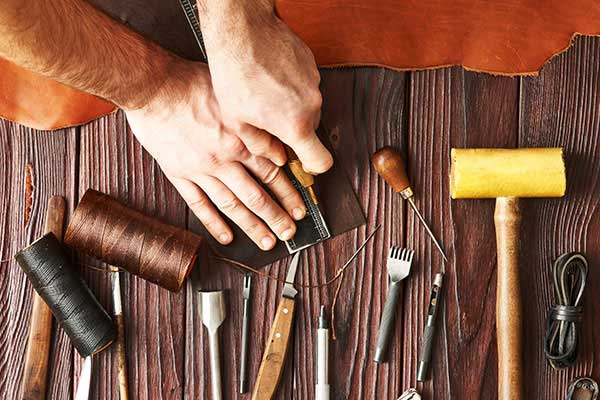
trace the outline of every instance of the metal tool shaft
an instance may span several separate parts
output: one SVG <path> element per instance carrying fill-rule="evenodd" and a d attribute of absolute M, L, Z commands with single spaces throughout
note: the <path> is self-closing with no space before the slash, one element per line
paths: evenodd
<path fill-rule="evenodd" d="M 444 261 L 448 262 L 448 260 L 440 244 L 437 240 L 424 219 L 418 210 L 412 198 L 413 197 L 410 197 L 406 199 L 414 211 L 420 221 L 424 227 L 431 238 L 434 244 L 441 254 L 444 260 Z"/>
<path fill-rule="evenodd" d="M 249 325 L 250 291 L 251 279 L 250 275 L 246 275 L 244 279 L 243 302 L 242 327 L 241 349 L 240 360 L 239 392 L 243 394 L 248 391 L 247 369 L 248 347 Z"/>
<path fill-rule="evenodd" d="M 210 357 L 211 379 L 211 391 L 213 400 L 218 400 L 222 399 L 221 372 L 220 354 L 219 345 L 219 339 L 217 331 L 212 331 L 214 332 L 209 332 L 209 347 Z"/>
<path fill-rule="evenodd" d="M 200 291 L 200 297 L 202 321 L 208 332 L 210 358 L 211 380 L 212 400 L 222 400 L 221 372 L 218 330 L 226 317 L 224 291 Z"/>

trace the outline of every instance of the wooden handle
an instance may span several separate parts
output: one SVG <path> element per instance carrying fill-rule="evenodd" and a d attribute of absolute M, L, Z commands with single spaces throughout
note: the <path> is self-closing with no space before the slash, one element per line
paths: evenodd
<path fill-rule="evenodd" d="M 268 400 L 273 398 L 282 374 L 288 350 L 293 321 L 295 304 L 294 299 L 283 297 L 278 307 L 265 351 L 262 359 L 257 378 L 253 391 L 252 400 Z"/>
<path fill-rule="evenodd" d="M 497 259 L 498 263 L 497 280 L 496 324 L 497 334 L 498 356 L 498 400 L 519 400 L 523 398 L 522 372 L 522 333 L 521 296 L 518 265 L 519 253 L 519 234 L 521 217 L 518 198 L 498 198 L 496 202 L 495 219 L 497 246 Z"/>
<path fill-rule="evenodd" d="M 391 147 L 387 146 L 377 151 L 372 157 L 371 160 L 372 164 L 379 175 L 383 177 L 386 182 L 393 187 L 394 191 L 398 193 L 403 191 L 410 187 L 410 184 L 406 172 L 406 166 L 401 154 Z"/>
<path fill-rule="evenodd" d="M 288 160 L 288 165 L 291 171 L 301 185 L 306 188 L 312 186 L 314 183 L 314 176 L 304 170 L 301 162 L 298 157 L 295 153 L 289 146 L 285 146 L 287 156 Z"/>
<path fill-rule="evenodd" d="M 24 372 L 20 388 L 23 400 L 34 400 L 45 399 L 48 370 L 48 362 L 51 342 L 53 317 L 51 311 L 34 290 L 32 311 L 30 319 L 30 327 L 25 358 Z M 58 239 L 62 240 L 66 204 L 64 198 L 60 196 L 53 196 L 48 200 L 44 232 L 52 232 Z"/>

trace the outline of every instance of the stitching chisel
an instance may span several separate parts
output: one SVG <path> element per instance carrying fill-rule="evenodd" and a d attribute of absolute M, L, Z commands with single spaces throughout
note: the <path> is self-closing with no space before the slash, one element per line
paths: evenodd
<path fill-rule="evenodd" d="M 300 253 L 298 252 L 292 258 L 286 278 L 286 282 L 283 288 L 281 300 L 278 306 L 265 351 L 260 366 L 256 383 L 253 391 L 252 400 L 263 400 L 272 399 L 278 386 L 283 370 L 287 356 L 293 322 L 295 306 L 295 297 L 298 292 L 293 286 L 299 261 L 299 257 Z"/>

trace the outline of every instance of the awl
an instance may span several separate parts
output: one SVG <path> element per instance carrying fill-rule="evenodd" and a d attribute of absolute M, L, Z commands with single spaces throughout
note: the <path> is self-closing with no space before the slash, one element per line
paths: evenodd
<path fill-rule="evenodd" d="M 279 383 L 284 367 L 289 347 L 295 307 L 295 298 L 297 291 L 291 282 L 294 282 L 299 260 L 299 253 L 295 253 L 292 259 L 286 278 L 286 283 L 283 288 L 281 300 L 277 309 L 267 344 L 260 366 L 257 379 L 254 388 L 252 396 L 252 400 L 267 400 L 273 398 Z"/>
<path fill-rule="evenodd" d="M 403 199 L 407 200 L 410 205 L 421 222 L 445 261 L 447 262 L 448 260 L 441 246 L 433 234 L 428 225 L 418 210 L 412 198 L 414 194 L 407 176 L 405 164 L 401 156 L 397 151 L 390 147 L 386 146 L 377 151 L 372 157 L 371 161 L 378 174 L 382 176 L 387 183 L 392 186 L 395 192 L 399 193 Z"/>

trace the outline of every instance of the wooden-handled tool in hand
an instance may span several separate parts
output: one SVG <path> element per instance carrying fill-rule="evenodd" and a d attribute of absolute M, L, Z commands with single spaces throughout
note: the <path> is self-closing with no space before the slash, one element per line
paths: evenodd
<path fill-rule="evenodd" d="M 497 286 L 496 321 L 498 352 L 498 400 L 523 400 L 522 363 L 522 336 L 521 296 L 518 265 L 520 220 L 519 197 L 559 197 L 564 195 L 566 188 L 566 180 L 562 149 L 558 148 L 539 148 L 535 149 L 453 149 L 451 155 L 450 187 L 452 198 L 496 198 L 495 223 L 497 246 L 498 277 Z"/>
<path fill-rule="evenodd" d="M 386 182 L 393 188 L 395 192 L 399 193 L 403 199 L 407 200 L 420 221 L 422 223 L 437 249 L 439 250 L 445 262 L 448 262 L 447 258 L 442 248 L 417 208 L 412 198 L 414 194 L 407 176 L 405 163 L 400 154 L 393 148 L 386 146 L 377 151 L 372 157 L 371 161 L 378 174 L 383 177 Z"/>
<path fill-rule="evenodd" d="M 34 291 L 29 333 L 25 358 L 24 374 L 21 383 L 21 399 L 26 400 L 46 399 L 46 390 L 50 349 L 52 333 L 52 325 L 53 317 L 49 308 L 39 295 Z M 58 239 L 62 240 L 66 204 L 64 198 L 60 196 L 53 196 L 48 201 L 44 231 L 47 233 L 52 232 Z"/>
<path fill-rule="evenodd" d="M 286 283 L 283 288 L 282 297 L 277 310 L 263 357 L 259 369 L 257 380 L 255 384 L 252 396 L 252 400 L 269 400 L 273 398 L 280 381 L 286 360 L 291 337 L 295 306 L 295 298 L 297 291 L 291 283 Z M 293 256 L 286 278 L 286 282 L 294 282 L 299 260 L 300 251 Z"/>

